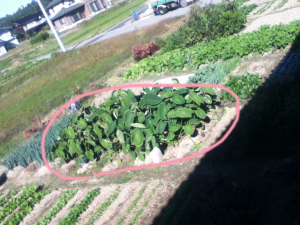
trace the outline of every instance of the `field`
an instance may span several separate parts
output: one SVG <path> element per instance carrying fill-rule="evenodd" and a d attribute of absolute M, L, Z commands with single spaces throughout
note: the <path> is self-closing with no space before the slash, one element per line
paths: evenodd
<path fill-rule="evenodd" d="M 298 14 L 292 14 L 300 8 L 299 2 L 278 0 L 265 3 L 240 1 L 209 6 L 204 8 L 193 7 L 188 17 L 167 20 L 159 24 L 99 43 L 60 55 L 36 65 L 26 64 L 27 68 L 13 71 L 3 79 L 0 91 L 0 133 L 2 164 L 0 170 L 3 174 L 0 187 L 0 219 L 3 224 L 168 224 L 298 224 L 300 220 L 299 144 L 300 80 L 298 75 L 300 67 L 300 22 Z M 88 180 L 63 180 L 51 173 L 43 163 L 40 151 L 41 133 L 28 130 L 36 125 L 39 115 L 45 123 L 64 102 L 81 93 L 131 82 L 156 83 L 220 84 L 234 91 L 240 100 L 239 109 L 232 95 L 219 89 L 203 88 L 132 88 L 110 92 L 83 99 L 83 107 L 79 112 L 65 116 L 61 115 L 49 132 L 45 144 L 46 157 L 51 167 L 60 174 L 70 177 L 84 177 Z M 98 176 L 98 173 L 139 166 L 152 165 L 151 150 L 158 146 L 164 154 L 161 161 L 165 162 L 202 153 L 197 157 L 171 165 Z M 237 119 L 236 109 L 240 112 L 239 119 L 230 135 L 223 141 L 224 136 Z M 212 150 L 203 154 L 207 148 L 216 143 L 220 143 Z"/>

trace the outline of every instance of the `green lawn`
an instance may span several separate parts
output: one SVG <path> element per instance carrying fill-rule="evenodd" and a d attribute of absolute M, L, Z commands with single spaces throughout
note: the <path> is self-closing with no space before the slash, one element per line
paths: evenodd
<path fill-rule="evenodd" d="M 12 65 L 11 60 L 12 59 L 4 59 L 6 60 L 1 60 L 0 63 L 0 70 L 2 70 L 11 66 Z"/>
<path fill-rule="evenodd" d="M 76 32 L 71 34 L 64 38 L 62 40 L 65 45 L 68 46 L 81 42 L 86 39 L 90 38 L 112 27 L 127 18 L 132 14 L 132 10 L 139 8 L 146 0 L 136 0 L 123 6 L 111 8 L 97 15 L 90 20 L 85 23 L 83 28 Z M 36 52 L 29 57 L 31 59 L 35 58 L 48 53 L 58 50 L 60 48 L 56 42 L 49 45 L 44 49 L 40 51 Z"/>

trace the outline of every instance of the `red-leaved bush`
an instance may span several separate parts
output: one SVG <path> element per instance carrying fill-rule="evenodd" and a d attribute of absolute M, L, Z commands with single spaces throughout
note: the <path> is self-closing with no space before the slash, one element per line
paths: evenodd
<path fill-rule="evenodd" d="M 132 57 L 133 57 L 135 61 L 139 61 L 147 57 L 152 55 L 161 48 L 158 47 L 155 42 L 150 42 L 152 43 L 148 43 L 145 47 L 143 46 L 138 46 L 140 47 L 133 46 L 132 51 Z"/>

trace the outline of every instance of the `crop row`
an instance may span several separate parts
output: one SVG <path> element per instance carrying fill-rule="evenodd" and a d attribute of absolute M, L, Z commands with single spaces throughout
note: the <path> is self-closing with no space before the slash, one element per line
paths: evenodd
<path fill-rule="evenodd" d="M 88 207 L 94 199 L 94 198 L 100 194 L 99 188 L 96 188 L 88 193 L 86 197 L 82 200 L 80 204 L 74 206 L 67 216 L 61 220 L 60 219 L 59 225 L 66 225 L 75 224 L 78 220 L 79 215 L 83 213 Z"/>
<path fill-rule="evenodd" d="M 18 192 L 14 190 L 9 194 L 7 194 L 3 196 L 0 200 L 0 207 L 1 207 L 7 203 L 11 198 L 11 197 L 16 195 Z"/>
<path fill-rule="evenodd" d="M 100 218 L 103 213 L 113 202 L 118 196 L 120 191 L 120 190 L 119 186 L 116 191 L 103 203 L 102 203 L 100 207 L 97 208 L 95 213 L 92 214 L 87 224 L 85 225 L 91 225 L 99 218 Z"/>
<path fill-rule="evenodd" d="M 217 39 L 206 43 L 202 42 L 190 48 L 184 50 L 178 49 L 154 57 L 150 57 L 142 60 L 131 68 L 123 73 L 123 78 L 126 80 L 138 78 L 140 74 L 148 75 L 151 73 L 158 73 L 166 71 L 173 72 L 181 71 L 185 67 L 199 67 L 199 65 L 211 62 L 215 62 L 222 59 L 229 59 L 238 56 L 242 57 L 251 54 L 260 54 L 275 49 L 284 49 L 287 45 L 298 42 L 297 36 L 300 31 L 300 21 L 294 21 L 287 25 L 281 24 L 270 27 L 266 25 L 261 27 L 260 30 L 254 31 L 251 33 L 246 33 Z"/>
<path fill-rule="evenodd" d="M 54 207 L 51 208 L 47 214 L 42 217 L 39 221 L 34 224 L 36 225 L 46 225 L 50 223 L 50 222 L 58 213 L 68 202 L 71 198 L 72 199 L 77 192 L 79 190 L 69 190 L 67 191 L 61 195 L 59 200 Z"/>

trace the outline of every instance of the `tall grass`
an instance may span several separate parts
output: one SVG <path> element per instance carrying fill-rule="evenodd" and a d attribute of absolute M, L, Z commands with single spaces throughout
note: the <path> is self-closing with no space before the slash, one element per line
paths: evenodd
<path fill-rule="evenodd" d="M 13 87 L 12 84 L 17 85 L 19 81 L 26 83 L 15 90 L 4 97 L 0 98 L 0 153 L 3 154 L 9 150 L 3 148 L 5 144 L 31 125 L 31 120 L 39 116 L 42 117 L 49 113 L 52 109 L 57 107 L 65 103 L 66 99 L 70 99 L 72 94 L 69 89 L 70 85 L 78 86 L 87 92 L 90 88 L 90 83 L 96 80 L 100 80 L 110 72 L 116 68 L 123 62 L 131 57 L 131 50 L 133 45 L 144 45 L 149 42 L 154 40 L 154 36 L 163 34 L 168 31 L 177 20 L 173 19 L 130 33 L 110 39 L 101 43 L 86 47 L 62 55 L 43 63 L 32 70 L 30 74 L 24 73 L 17 76 L 5 84 L 1 88 Z M 31 81 L 27 83 L 28 79 Z"/>
<path fill-rule="evenodd" d="M 6 60 L 1 60 L 0 63 L 0 70 L 6 69 L 7 68 L 11 66 L 12 65 L 11 60 L 12 59 L 4 59 Z"/>

